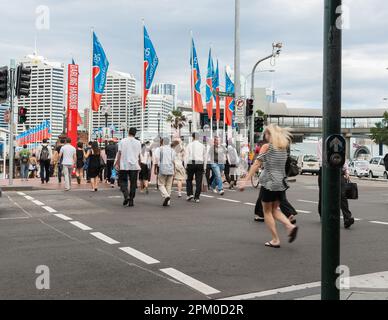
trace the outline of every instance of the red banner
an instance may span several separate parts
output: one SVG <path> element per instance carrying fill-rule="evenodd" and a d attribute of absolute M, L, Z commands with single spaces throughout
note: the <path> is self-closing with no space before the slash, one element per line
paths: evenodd
<path fill-rule="evenodd" d="M 76 147 L 78 137 L 77 133 L 78 117 L 78 84 L 79 70 L 78 65 L 74 64 L 68 64 L 68 90 L 67 103 L 68 107 L 67 112 L 67 135 L 71 140 L 71 144 Z"/>

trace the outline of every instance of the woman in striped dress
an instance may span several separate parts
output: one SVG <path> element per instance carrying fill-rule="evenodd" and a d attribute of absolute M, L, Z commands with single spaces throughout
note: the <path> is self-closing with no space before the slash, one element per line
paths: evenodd
<path fill-rule="evenodd" d="M 280 248 L 280 239 L 276 227 L 276 220 L 284 224 L 288 231 L 289 242 L 293 242 L 297 235 L 298 227 L 293 225 L 289 220 L 279 209 L 279 204 L 285 197 L 285 192 L 288 188 L 286 177 L 285 166 L 287 158 L 287 149 L 290 139 L 290 134 L 288 130 L 272 124 L 264 130 L 264 138 L 268 143 L 263 145 L 257 158 L 245 180 L 245 182 L 249 181 L 252 175 L 261 167 L 263 167 L 259 180 L 261 186 L 262 202 L 265 222 L 271 233 L 272 237 L 271 241 L 266 242 L 265 246 L 273 248 Z M 245 188 L 243 185 L 239 187 L 241 191 Z"/>

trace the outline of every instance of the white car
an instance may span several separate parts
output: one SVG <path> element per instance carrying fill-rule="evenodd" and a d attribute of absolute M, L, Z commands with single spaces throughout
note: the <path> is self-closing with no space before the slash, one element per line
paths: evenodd
<path fill-rule="evenodd" d="M 353 175 L 359 177 L 368 177 L 369 173 L 369 162 L 365 160 L 352 160 L 354 161 L 350 161 L 349 166 L 348 164 L 349 168 L 350 175 Z"/>
<path fill-rule="evenodd" d="M 381 156 L 376 156 L 378 157 L 374 157 L 370 160 L 369 167 L 369 176 L 370 178 L 379 177 L 383 177 L 384 179 L 388 179 L 388 173 L 386 169 L 385 171 L 384 158 Z"/>
<path fill-rule="evenodd" d="M 300 155 L 298 158 L 298 165 L 300 172 L 300 174 L 307 173 L 317 174 L 318 176 L 319 170 L 320 169 L 319 162 L 317 156 L 313 155 L 305 154 L 304 155 Z"/>

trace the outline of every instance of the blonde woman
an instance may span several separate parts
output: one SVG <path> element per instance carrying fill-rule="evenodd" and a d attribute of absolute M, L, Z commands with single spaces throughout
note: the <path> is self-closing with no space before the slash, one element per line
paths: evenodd
<path fill-rule="evenodd" d="M 181 142 L 177 140 L 173 141 L 171 146 L 173 150 L 174 150 L 176 155 L 174 160 L 175 168 L 174 180 L 177 181 L 178 193 L 178 197 L 182 197 L 183 182 L 186 178 L 186 173 L 183 162 L 185 157 L 185 151 L 183 146 Z"/>
<path fill-rule="evenodd" d="M 290 243 L 296 239 L 298 227 L 292 224 L 289 220 L 279 209 L 279 204 L 285 197 L 285 192 L 288 188 L 286 177 L 285 166 L 287 158 L 287 149 L 291 136 L 288 130 L 272 124 L 264 130 L 264 137 L 267 143 L 263 145 L 258 156 L 244 182 L 249 181 L 252 175 L 261 167 L 263 167 L 259 180 L 261 186 L 262 202 L 265 222 L 271 233 L 272 237 L 271 241 L 266 242 L 265 246 L 273 248 L 280 248 L 280 239 L 276 227 L 276 220 L 282 223 L 287 229 Z M 241 185 L 239 190 L 243 191 L 245 185 Z"/>

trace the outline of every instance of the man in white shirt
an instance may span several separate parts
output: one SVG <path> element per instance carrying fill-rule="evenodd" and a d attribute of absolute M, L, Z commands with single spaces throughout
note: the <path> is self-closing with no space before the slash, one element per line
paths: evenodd
<path fill-rule="evenodd" d="M 156 149 L 155 154 L 155 161 L 158 168 L 158 181 L 159 189 L 164 200 L 163 206 L 169 206 L 171 198 L 171 191 L 172 187 L 175 168 L 174 160 L 176 155 L 174 150 L 170 146 L 170 142 L 169 138 L 163 138 L 163 145 L 159 148 Z"/>
<path fill-rule="evenodd" d="M 187 201 L 190 201 L 194 198 L 195 203 L 199 203 L 200 193 L 201 195 L 202 182 L 203 174 L 206 167 L 206 148 L 202 143 L 198 141 L 198 136 L 197 132 L 192 134 L 193 141 L 187 145 L 186 152 L 185 160 L 187 176 L 186 186 L 187 196 Z M 195 175 L 196 187 L 195 196 L 193 196 L 193 186 L 192 182 Z"/>
<path fill-rule="evenodd" d="M 65 191 L 69 191 L 71 188 L 71 172 L 76 162 L 76 150 L 71 144 L 71 140 L 70 138 L 66 138 L 66 144 L 60 149 L 59 158 L 60 160 L 62 156 L 62 163 L 65 182 Z"/>
<path fill-rule="evenodd" d="M 140 161 L 141 145 L 140 141 L 135 139 L 136 133 L 137 132 L 136 128 L 130 128 L 128 137 L 121 140 L 118 146 L 118 153 L 116 158 L 115 167 L 119 172 L 120 188 L 123 194 L 124 198 L 123 206 L 134 207 L 134 200 L 136 193 L 138 173 L 140 169 Z M 128 191 L 128 178 L 130 182 L 130 188 Z"/>

